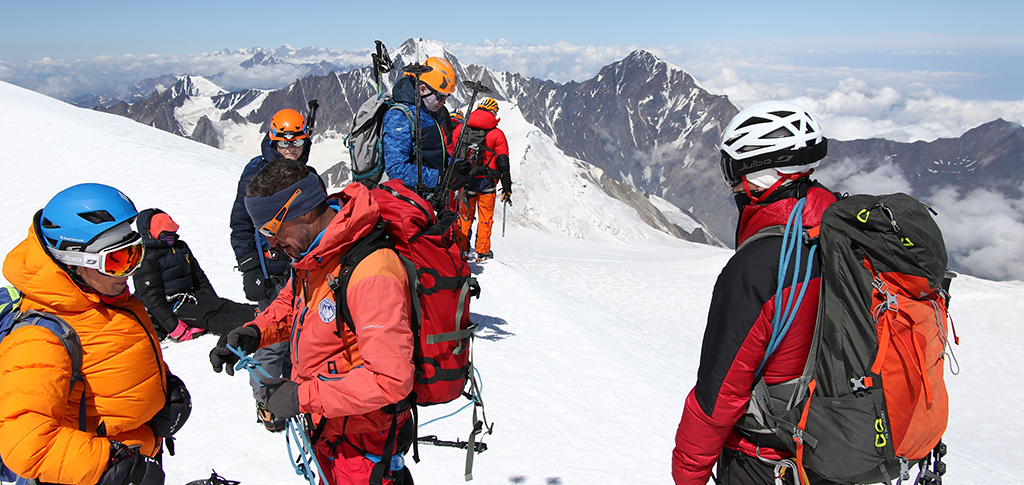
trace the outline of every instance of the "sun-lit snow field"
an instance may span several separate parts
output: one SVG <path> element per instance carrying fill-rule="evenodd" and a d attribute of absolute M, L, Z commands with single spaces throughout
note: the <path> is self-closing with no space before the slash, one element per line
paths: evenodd
<path fill-rule="evenodd" d="M 484 292 L 472 305 L 473 320 L 482 326 L 473 350 L 494 435 L 483 437 L 490 449 L 476 457 L 473 484 L 579 484 L 670 483 L 670 453 L 684 398 L 694 383 L 708 304 L 717 274 L 731 252 L 675 240 L 647 227 L 623 205 L 606 197 L 576 174 L 573 160 L 562 155 L 546 137 L 503 104 L 501 113 L 512 150 L 515 205 L 508 209 L 507 235 L 501 236 L 499 207 L 493 240 L 496 259 L 474 267 Z M 0 181 L 1 256 L 24 238 L 32 216 L 59 190 L 78 183 L 99 182 L 116 186 L 131 197 L 138 208 L 161 207 L 173 217 L 220 295 L 240 301 L 244 299 L 229 243 L 228 217 L 244 158 L 141 125 L 126 118 L 85 110 L 0 82 L 0 113 L 19 113 L 0 117 L 0 132 L 22 136 L 26 143 L 3 151 L 0 160 L 7 176 Z M 1024 347 L 1024 283 L 998 283 L 962 276 L 953 282 L 952 315 L 962 344 L 954 349 L 960 375 L 947 377 L 951 406 L 947 483 L 1020 483 L 1024 474 L 1020 405 L 1024 400 L 1024 375 L 1018 352 Z M 191 419 L 177 437 L 177 456 L 164 456 L 169 485 L 207 477 L 211 469 L 245 484 L 303 484 L 290 467 L 283 435 L 267 433 L 256 421 L 246 375 L 213 374 L 206 356 L 216 339 L 204 336 L 192 342 L 163 344 L 167 364 L 187 383 L 195 403 Z M 463 482 L 464 450 L 421 446 L 422 463 L 409 465 L 418 484 L 447 484 Z M 465 440 L 471 425 L 469 410 L 421 428 L 420 434 Z M 422 410 L 421 422 L 452 413 L 468 400 Z"/>

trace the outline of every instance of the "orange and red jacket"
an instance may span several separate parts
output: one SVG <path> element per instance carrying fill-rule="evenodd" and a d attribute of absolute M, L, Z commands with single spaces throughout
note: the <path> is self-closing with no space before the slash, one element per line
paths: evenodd
<path fill-rule="evenodd" d="M 413 349 L 414 343 L 410 322 L 411 308 L 407 276 L 400 260 L 393 250 L 385 248 L 370 254 L 354 268 L 347 290 L 347 301 L 356 331 L 355 335 L 342 320 L 340 325 L 341 335 L 336 335 L 338 310 L 329 282 L 339 274 L 339 258 L 359 240 L 371 232 L 379 218 L 379 210 L 370 193 L 362 184 L 351 184 L 334 197 L 341 202 L 340 210 L 307 253 L 293 264 L 293 277 L 272 304 L 249 325 L 257 325 L 261 332 L 261 346 L 291 340 L 292 380 L 298 382 L 299 410 L 304 413 L 313 413 L 316 422 L 321 418 L 328 419 L 322 435 L 325 440 L 347 434 L 390 429 L 392 416 L 381 411 L 383 407 L 401 401 L 411 393 L 414 381 Z"/>
<path fill-rule="evenodd" d="M 463 124 L 459 124 L 455 129 L 452 138 L 452 144 L 449 148 L 449 152 L 454 153 L 455 146 L 463 128 L 467 124 L 472 128 L 483 130 L 491 130 L 486 134 L 485 145 L 495 152 L 484 151 L 484 164 L 491 170 L 498 171 L 496 160 L 498 156 L 502 155 L 509 156 L 507 141 L 505 135 L 501 129 L 497 127 L 499 120 L 492 111 L 484 109 L 476 109 L 471 113 L 467 122 Z"/>
<path fill-rule="evenodd" d="M 109 460 L 110 440 L 141 446 L 141 453 L 156 457 L 162 444 L 146 423 L 164 406 L 167 371 L 154 330 L 142 303 L 127 292 L 107 303 L 97 294 L 80 289 L 50 257 L 33 227 L 26 238 L 7 255 L 3 267 L 4 277 L 24 294 L 21 310 L 36 310 L 57 315 L 73 327 L 81 340 L 83 355 L 82 371 L 86 382 L 86 431 L 79 431 L 79 405 L 82 395 L 82 383 L 70 390 L 71 364 L 68 352 L 55 335 L 42 327 L 28 326 L 15 330 L 0 342 L 0 453 L 6 466 L 19 475 L 49 483 L 93 485 L 100 480 Z"/>
<path fill-rule="evenodd" d="M 687 397 L 675 439 L 672 464 L 672 475 L 677 485 L 706 484 L 723 448 L 727 447 L 756 457 L 757 447 L 733 428 L 746 410 L 756 379 L 755 373 L 762 362 L 772 333 L 772 323 L 782 237 L 767 237 L 754 241 L 738 250 L 722 270 L 714 287 L 702 348 L 696 384 Z M 799 197 L 807 196 L 803 224 L 807 227 L 819 226 L 824 209 L 837 198 L 822 186 L 804 180 L 778 189 L 766 203 L 744 207 L 738 224 L 737 247 L 763 227 L 785 224 Z M 820 268 L 815 260 L 807 290 L 788 333 L 765 364 L 762 374 L 768 386 L 800 377 L 804 369 L 816 320 L 820 286 Z M 761 448 L 759 455 L 776 460 L 790 456 L 787 451 Z M 799 291 L 801 283 L 792 287 L 787 276 L 782 301 L 787 301 L 791 292 Z M 805 259 L 809 249 L 805 247 L 802 254 Z"/>

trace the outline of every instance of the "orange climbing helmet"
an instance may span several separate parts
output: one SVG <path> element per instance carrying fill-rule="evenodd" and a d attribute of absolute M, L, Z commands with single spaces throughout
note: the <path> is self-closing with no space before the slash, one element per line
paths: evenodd
<path fill-rule="evenodd" d="M 297 111 L 292 109 L 282 109 L 275 114 L 272 118 L 269 136 L 271 140 L 290 140 L 307 138 L 309 135 L 305 122 L 305 118 Z"/>

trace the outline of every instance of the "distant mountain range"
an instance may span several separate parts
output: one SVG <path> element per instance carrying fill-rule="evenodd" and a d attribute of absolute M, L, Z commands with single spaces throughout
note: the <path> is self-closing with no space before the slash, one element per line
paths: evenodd
<path fill-rule="evenodd" d="M 689 74 L 645 51 L 637 51 L 601 70 L 598 75 L 584 82 L 559 83 L 459 63 L 457 58 L 438 44 L 412 38 L 393 53 L 396 67 L 385 82 L 389 86 L 400 74 L 400 67 L 418 51 L 420 59 L 428 55 L 444 55 L 456 68 L 459 79 L 479 80 L 494 91 L 491 96 L 517 105 L 527 120 L 553 139 L 563 152 L 602 169 L 619 186 L 628 186 L 639 193 L 661 196 L 704 224 L 711 233 L 706 239 L 732 245 L 737 211 L 720 174 L 718 145 L 723 127 L 739 111 L 725 96 L 709 94 Z M 258 125 L 265 132 L 270 116 L 281 108 L 304 106 L 307 99 L 319 99 L 317 131 L 326 135 L 345 133 L 357 107 L 375 92 L 371 68 L 364 68 L 305 76 L 283 90 L 252 90 L 206 94 L 213 103 L 199 118 L 194 109 L 184 116 L 180 108 L 196 97 L 198 79 L 182 76 L 171 88 L 145 99 L 98 108 L 219 147 L 225 123 Z M 863 160 L 865 170 L 894 162 L 903 170 L 914 194 L 920 196 L 945 186 L 997 189 L 1016 198 L 1024 181 L 1024 127 L 1000 119 L 972 129 L 960 137 L 929 142 L 902 143 L 881 139 L 845 141 L 830 140 L 830 164 L 850 159 Z M 448 104 L 451 109 L 467 104 L 472 93 L 462 83 Z M 252 63 L 275 62 L 269 57 L 253 53 Z M 345 170 L 335 169 L 336 176 L 343 176 Z M 686 236 L 698 240 L 704 236 Z"/>

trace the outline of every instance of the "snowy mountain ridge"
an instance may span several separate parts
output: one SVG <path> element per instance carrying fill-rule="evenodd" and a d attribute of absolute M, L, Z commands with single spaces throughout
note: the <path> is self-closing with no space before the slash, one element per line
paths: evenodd
<path fill-rule="evenodd" d="M 669 483 L 673 438 L 686 395 L 694 383 L 711 290 L 731 251 L 681 241 L 655 230 L 606 197 L 602 198 L 569 157 L 554 151 L 536 126 L 510 122 L 508 131 L 530 143 L 512 158 L 520 162 L 512 175 L 526 187 L 556 183 L 551 191 L 526 190 L 509 209 L 507 236 L 493 235 L 496 259 L 473 267 L 484 293 L 472 302 L 472 317 L 481 327 L 474 344 L 474 360 L 483 378 L 483 397 L 495 434 L 482 437 L 490 449 L 476 457 L 473 484 L 570 485 L 580 484 Z M 130 196 L 138 208 L 159 207 L 171 214 L 219 294 L 241 302 L 244 298 L 228 238 L 228 216 L 245 158 L 118 117 L 79 108 L 0 82 L 0 111 L 20 113 L 19 121 L 48 128 L 39 132 L 30 158 L 6 151 L 0 155 L 3 166 L 20 168 L 0 181 L 3 198 L 0 223 L 11 229 L 0 234 L 0 256 L 24 238 L 33 215 L 57 192 L 79 182 L 111 183 Z M 953 349 L 958 376 L 947 373 L 951 417 L 944 441 L 949 445 L 947 483 L 1018 483 L 1024 471 L 1024 450 L 1020 446 L 1020 402 L 1024 401 L 1024 377 L 1014 356 L 1024 345 L 1024 283 L 987 281 L 963 275 L 953 282 L 951 309 L 962 345 Z M 302 485 L 289 464 L 283 436 L 267 433 L 256 421 L 246 377 L 211 373 L 207 355 L 217 338 L 205 336 L 189 342 L 162 345 L 167 365 L 188 384 L 193 400 L 192 417 L 176 437 L 177 455 L 163 457 L 169 484 L 209 477 L 211 469 L 246 485 L 268 483 Z M 465 452 L 421 445 L 422 463 L 409 465 L 418 483 L 461 483 Z M 470 426 L 467 411 L 420 428 L 420 435 L 435 434 L 444 439 L 465 438 Z M 584 199 L 596 218 L 615 217 L 616 233 L 564 218 Z M 421 423 L 455 412 L 465 401 L 421 409 Z M 581 240 L 549 229 L 554 223 L 580 232 Z M 20 127 L 9 117 L 0 119 L 0 130 L 16 132 Z M 502 105 L 504 116 L 513 121 L 515 109 Z"/>

